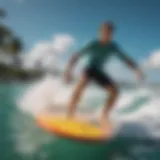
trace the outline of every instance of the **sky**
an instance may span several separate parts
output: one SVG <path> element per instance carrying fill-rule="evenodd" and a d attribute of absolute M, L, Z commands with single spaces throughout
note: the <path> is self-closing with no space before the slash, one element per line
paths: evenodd
<path fill-rule="evenodd" d="M 53 0 L 0 0 L 0 7 L 4 8 L 8 12 L 8 16 L 5 20 L 6 25 L 11 26 L 14 31 L 21 37 L 22 37 L 25 45 L 25 52 L 32 52 L 33 48 L 35 49 L 38 44 L 42 44 L 42 42 L 51 41 L 55 38 L 56 35 L 64 35 L 63 39 L 67 36 L 73 42 L 74 40 L 73 50 L 77 50 L 83 46 L 87 42 L 92 39 L 97 38 L 98 29 L 100 24 L 104 21 L 109 20 L 113 21 L 116 25 L 115 39 L 119 44 L 126 52 L 129 55 L 139 62 L 146 61 L 154 69 L 155 59 L 159 69 L 160 63 L 160 59 L 157 63 L 157 58 L 160 54 L 160 30 L 159 32 L 160 24 L 159 16 L 160 14 L 160 1 L 156 0 L 97 0 Z M 157 74 L 152 72 L 152 76 L 155 80 L 158 78 Z"/>

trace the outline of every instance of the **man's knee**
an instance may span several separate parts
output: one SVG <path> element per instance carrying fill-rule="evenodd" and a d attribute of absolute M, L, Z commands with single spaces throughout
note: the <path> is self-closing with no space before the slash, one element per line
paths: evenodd
<path fill-rule="evenodd" d="M 107 90 L 112 97 L 117 97 L 119 94 L 119 88 L 116 86 L 111 86 L 107 87 Z"/>
<path fill-rule="evenodd" d="M 85 89 L 88 83 L 88 79 L 85 79 L 85 76 L 84 78 L 82 77 L 83 78 L 79 80 L 79 82 L 76 87 L 74 92 L 74 96 L 78 96 L 82 94 L 82 93 Z"/>

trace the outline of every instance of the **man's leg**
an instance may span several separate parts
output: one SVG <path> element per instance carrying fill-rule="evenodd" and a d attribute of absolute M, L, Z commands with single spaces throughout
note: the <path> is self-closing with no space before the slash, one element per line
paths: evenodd
<path fill-rule="evenodd" d="M 103 131 L 104 129 L 104 134 L 107 134 L 112 135 L 112 131 L 111 127 L 112 128 L 108 117 L 110 112 L 116 101 L 118 97 L 118 92 L 119 94 L 117 87 L 113 85 L 109 85 L 111 86 L 106 86 L 105 88 L 107 93 L 108 91 L 109 93 L 109 97 L 106 99 L 104 108 L 102 112 L 102 114 L 100 118 L 100 124 Z"/>
<path fill-rule="evenodd" d="M 108 91 L 109 93 L 109 97 L 106 99 L 105 104 L 102 115 L 102 117 L 107 117 L 107 116 L 114 105 L 118 97 L 119 91 L 118 93 L 118 88 L 114 85 L 110 86 L 106 86 L 105 88 L 107 93 Z"/>
<path fill-rule="evenodd" d="M 68 110 L 69 108 L 68 112 L 68 116 L 70 117 L 73 117 L 76 109 L 76 105 L 77 105 L 81 97 L 83 92 L 87 85 L 89 81 L 88 77 L 86 75 L 82 75 L 82 76 L 79 81 L 74 91 L 70 102 L 69 103 Z"/>

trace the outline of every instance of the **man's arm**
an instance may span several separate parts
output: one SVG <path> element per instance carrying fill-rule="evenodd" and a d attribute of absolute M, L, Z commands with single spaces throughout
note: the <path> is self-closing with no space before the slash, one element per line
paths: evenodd
<path fill-rule="evenodd" d="M 119 58 L 125 62 L 130 68 L 134 70 L 139 68 L 138 67 L 138 66 L 136 62 L 134 61 L 128 56 L 124 53 L 125 52 L 120 51 L 118 53 Z"/>
<path fill-rule="evenodd" d="M 139 78 L 143 78 L 144 77 L 143 73 L 136 62 L 128 56 L 127 57 L 127 53 L 126 55 L 125 52 L 121 50 L 121 49 L 117 47 L 116 49 L 118 57 L 127 64 L 128 67 L 129 65 L 129 69 L 130 68 L 135 72 L 138 77 Z"/>
<path fill-rule="evenodd" d="M 89 44 L 82 49 L 77 53 L 73 55 L 72 55 L 71 59 L 70 59 L 68 64 L 66 68 L 65 74 L 65 78 L 67 82 L 71 80 L 72 76 L 71 77 L 71 73 L 75 65 L 82 55 L 87 54 L 85 53 L 89 52 L 90 49 L 92 45 L 92 43 Z"/>

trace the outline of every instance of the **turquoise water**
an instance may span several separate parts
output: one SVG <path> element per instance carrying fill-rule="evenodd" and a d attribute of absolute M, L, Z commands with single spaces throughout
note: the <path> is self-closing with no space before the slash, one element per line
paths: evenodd
<path fill-rule="evenodd" d="M 0 130 L 0 140 L 1 144 L 0 149 L 1 150 L 0 159 L 5 160 L 54 160 L 82 160 L 98 160 L 96 159 L 104 160 L 108 159 L 115 160 L 125 159 L 130 160 L 144 160 L 142 159 L 151 160 L 156 160 L 160 159 L 160 143 L 159 138 L 152 136 L 147 138 L 142 136 L 140 138 L 136 136 L 137 130 L 141 130 L 144 126 L 133 122 L 131 124 L 127 124 L 123 126 L 122 131 L 126 128 L 130 131 L 136 133 L 128 137 L 118 132 L 114 138 L 106 142 L 100 143 L 93 143 L 79 142 L 50 135 L 39 128 L 35 125 L 34 117 L 18 108 L 15 102 L 16 98 L 21 95 L 24 90 L 28 85 L 24 84 L 13 83 L 7 84 L 4 83 L 0 85 L 0 96 L 1 106 L 0 111 L 1 115 Z M 129 115 L 130 113 L 140 109 L 143 105 L 148 104 L 149 99 L 146 97 L 142 97 L 142 99 L 135 102 L 135 106 L 131 106 L 128 108 L 124 108 L 119 110 L 120 114 L 127 114 L 123 116 Z M 147 131 L 143 130 L 142 135 Z"/>

